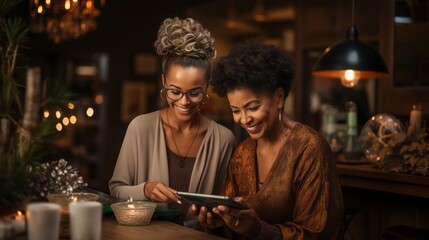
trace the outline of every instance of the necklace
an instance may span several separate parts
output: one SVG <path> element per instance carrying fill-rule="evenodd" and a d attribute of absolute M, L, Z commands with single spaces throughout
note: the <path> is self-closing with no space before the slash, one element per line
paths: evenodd
<path fill-rule="evenodd" d="M 188 155 L 198 134 L 200 127 L 200 120 L 198 117 L 198 125 L 197 130 L 189 148 L 186 153 L 184 157 L 182 155 L 180 152 L 174 137 L 173 130 L 173 129 L 170 123 L 169 118 L 169 109 L 167 109 L 167 120 L 168 124 L 170 127 L 171 135 L 177 152 L 180 157 L 179 167 L 182 168 L 186 167 L 185 166 L 185 161 Z"/>

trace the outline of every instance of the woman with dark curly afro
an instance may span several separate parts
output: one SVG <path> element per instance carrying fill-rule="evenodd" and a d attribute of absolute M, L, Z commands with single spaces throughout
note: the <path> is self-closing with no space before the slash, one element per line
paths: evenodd
<path fill-rule="evenodd" d="M 330 147 L 321 135 L 310 127 L 288 119 L 284 112 L 284 104 L 289 92 L 294 76 L 294 67 L 288 55 L 276 47 L 259 43 L 246 43 L 235 47 L 228 56 L 221 58 L 215 67 L 212 82 L 214 90 L 219 96 L 227 96 L 235 122 L 241 125 L 250 136 L 238 146 L 231 160 L 227 179 L 223 187 L 222 194 L 232 197 L 246 209 L 241 210 L 223 206 L 219 206 L 209 210 L 205 207 L 197 208 L 192 206 L 193 213 L 198 216 L 199 222 L 207 228 L 212 229 L 224 226 L 233 231 L 228 231 L 233 239 L 247 238 L 256 239 L 341 239 L 342 228 L 343 202 L 335 165 Z"/>

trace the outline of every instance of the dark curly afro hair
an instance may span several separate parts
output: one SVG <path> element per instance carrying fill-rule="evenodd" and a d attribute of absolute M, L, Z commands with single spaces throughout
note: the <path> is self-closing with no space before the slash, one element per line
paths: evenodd
<path fill-rule="evenodd" d="M 266 91 L 273 93 L 278 87 L 283 88 L 286 98 L 291 88 L 294 75 L 294 65 L 292 59 L 283 51 L 275 46 L 256 42 L 248 42 L 242 44 L 236 45 L 227 56 L 220 58 L 214 68 L 211 83 L 216 94 L 223 97 L 229 92 L 241 88 L 247 88 L 255 92 Z"/>

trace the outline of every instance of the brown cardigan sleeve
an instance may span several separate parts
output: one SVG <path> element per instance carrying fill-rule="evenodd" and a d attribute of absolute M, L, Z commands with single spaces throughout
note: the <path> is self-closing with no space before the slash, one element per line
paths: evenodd
<path fill-rule="evenodd" d="M 295 195 L 295 204 L 293 208 L 293 220 L 278 225 L 281 229 L 283 235 L 283 239 L 334 239 L 341 238 L 339 230 L 342 222 L 341 218 L 343 206 L 341 193 L 335 167 L 332 158 L 332 153 L 329 147 L 323 139 L 316 135 L 309 139 L 307 143 L 295 160 L 291 171 L 293 171 L 293 190 L 291 193 Z"/>

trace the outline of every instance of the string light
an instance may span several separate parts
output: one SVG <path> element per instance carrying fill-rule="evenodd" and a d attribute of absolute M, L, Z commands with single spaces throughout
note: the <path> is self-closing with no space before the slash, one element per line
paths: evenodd
<path fill-rule="evenodd" d="M 102 104 L 104 100 L 104 99 L 103 95 L 99 94 L 96 95 L 94 100 L 96 104 Z"/>
<path fill-rule="evenodd" d="M 73 110 L 75 106 L 74 105 L 73 103 L 68 103 L 68 108 L 72 110 Z"/>
<path fill-rule="evenodd" d="M 71 117 L 70 115 L 70 123 L 72 124 L 76 124 L 77 120 L 76 116 L 72 115 Z"/>
<path fill-rule="evenodd" d="M 92 117 L 94 113 L 94 109 L 90 107 L 89 107 L 86 112 L 86 113 L 88 117 Z"/>
<path fill-rule="evenodd" d="M 69 122 L 69 118 L 65 117 L 66 118 L 63 118 L 62 122 L 64 126 L 65 126 L 69 125 L 70 121 Z"/>

